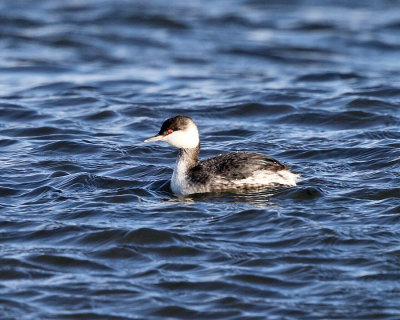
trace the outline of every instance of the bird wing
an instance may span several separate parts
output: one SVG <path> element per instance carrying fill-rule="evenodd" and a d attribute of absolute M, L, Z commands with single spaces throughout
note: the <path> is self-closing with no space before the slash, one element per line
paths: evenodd
<path fill-rule="evenodd" d="M 236 180 L 245 179 L 253 174 L 254 171 L 262 170 L 277 171 L 287 168 L 285 165 L 270 157 L 259 153 L 238 152 L 236 153 L 230 153 L 210 158 L 200 162 L 196 167 L 192 169 L 192 178 L 200 182 L 206 179 L 210 176 L 219 177 L 228 180 Z"/>

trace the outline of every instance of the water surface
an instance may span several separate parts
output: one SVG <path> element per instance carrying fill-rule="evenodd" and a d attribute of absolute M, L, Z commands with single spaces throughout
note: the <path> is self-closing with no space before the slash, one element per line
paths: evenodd
<path fill-rule="evenodd" d="M 259 1 L 255 0 L 207 1 L 70 1 L 37 0 L 34 6 L 27 0 L 0 3 L 0 303 L 1 319 L 391 319 L 400 318 L 400 201 L 400 129 L 400 1 Z M 199 126 L 202 142 L 202 158 L 236 150 L 261 152 L 276 158 L 303 174 L 299 186 L 239 194 L 197 195 L 181 199 L 171 193 L 168 186 L 177 151 L 166 145 L 142 143 L 144 139 L 156 133 L 164 119 L 179 114 L 191 116 Z"/>

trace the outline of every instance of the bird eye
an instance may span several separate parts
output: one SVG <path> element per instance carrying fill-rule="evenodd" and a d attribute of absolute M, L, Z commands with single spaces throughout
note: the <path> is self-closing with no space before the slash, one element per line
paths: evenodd
<path fill-rule="evenodd" d="M 167 132 L 169 134 L 170 134 L 174 131 L 172 129 L 168 129 Z"/>

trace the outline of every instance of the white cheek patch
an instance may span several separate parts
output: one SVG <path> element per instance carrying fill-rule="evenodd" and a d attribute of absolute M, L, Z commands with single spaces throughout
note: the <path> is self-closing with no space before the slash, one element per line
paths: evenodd
<path fill-rule="evenodd" d="M 166 136 L 163 140 L 173 146 L 180 148 L 195 148 L 198 146 L 199 142 L 199 134 L 197 128 L 194 127 L 190 127 L 189 129 L 183 130 L 174 131 L 174 132 Z"/>

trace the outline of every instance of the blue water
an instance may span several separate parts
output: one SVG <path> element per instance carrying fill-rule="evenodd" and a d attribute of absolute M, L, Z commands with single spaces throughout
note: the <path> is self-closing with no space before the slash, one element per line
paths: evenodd
<path fill-rule="evenodd" d="M 186 1 L 79 1 L 0 1 L 0 319 L 400 319 L 400 141 L 400 1 L 260 1 L 256 0 Z M 142 140 L 157 133 L 164 119 L 180 114 L 192 117 L 200 127 L 202 158 L 233 151 L 251 151 L 269 154 L 303 175 L 297 187 L 233 194 L 195 195 L 183 198 L 173 195 L 168 186 L 178 151 L 165 144 L 145 144 Z"/>

